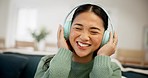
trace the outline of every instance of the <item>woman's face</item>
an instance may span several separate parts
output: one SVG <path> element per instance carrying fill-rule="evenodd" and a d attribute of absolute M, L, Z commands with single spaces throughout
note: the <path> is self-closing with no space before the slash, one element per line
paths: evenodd
<path fill-rule="evenodd" d="M 96 15 L 92 12 L 84 12 L 82 13 L 77 16 L 76 17 L 73 22 L 72 25 L 69 38 L 70 42 L 71 45 L 75 52 L 77 56 L 81 57 L 92 56 L 94 51 L 98 49 L 101 43 L 104 31 L 104 28 L 102 19 L 98 16 Z"/>

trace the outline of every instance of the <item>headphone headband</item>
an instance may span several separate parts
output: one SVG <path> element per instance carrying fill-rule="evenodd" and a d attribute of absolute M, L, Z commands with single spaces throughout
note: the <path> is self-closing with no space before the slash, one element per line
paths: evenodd
<path fill-rule="evenodd" d="M 109 24 L 111 28 L 111 32 L 114 33 L 114 29 L 113 25 L 111 21 L 111 18 L 109 14 L 106 9 L 99 5 L 100 9 L 101 7 L 107 15 L 108 17 L 108 28 L 106 29 L 109 29 Z M 73 8 L 67 15 L 64 20 L 64 24 L 65 26 L 67 19 L 68 21 L 68 17 L 72 14 L 73 11 L 74 13 L 74 9 L 75 10 L 79 7 L 84 5 L 86 4 L 83 4 L 79 5 Z M 94 3 L 93 5 L 95 5 Z M 97 4 L 96 6 L 98 6 Z"/>
<path fill-rule="evenodd" d="M 82 5 L 80 5 L 75 7 L 74 7 L 67 15 L 64 20 L 64 24 L 65 24 L 68 18 L 72 12 L 80 6 Z"/>

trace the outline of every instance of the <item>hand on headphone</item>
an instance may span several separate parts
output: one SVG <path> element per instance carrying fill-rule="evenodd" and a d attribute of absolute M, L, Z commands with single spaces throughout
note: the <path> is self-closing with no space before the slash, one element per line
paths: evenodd
<path fill-rule="evenodd" d="M 68 45 L 64 37 L 64 31 L 62 26 L 60 25 L 58 29 L 57 36 L 57 42 L 58 48 L 62 48 L 69 49 Z"/>
<path fill-rule="evenodd" d="M 114 32 L 114 36 L 112 32 L 110 32 L 110 37 L 109 41 L 98 50 L 97 55 L 108 56 L 110 56 L 115 53 L 116 48 L 118 40 L 117 34 L 115 33 Z"/>

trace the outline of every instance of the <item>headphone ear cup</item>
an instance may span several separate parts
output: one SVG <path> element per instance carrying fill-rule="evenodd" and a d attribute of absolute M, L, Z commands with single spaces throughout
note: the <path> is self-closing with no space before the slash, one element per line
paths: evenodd
<path fill-rule="evenodd" d="M 110 32 L 106 30 L 104 33 L 103 38 L 101 44 L 101 46 L 99 47 L 101 47 L 106 44 L 109 40 L 110 36 Z"/>
<path fill-rule="evenodd" d="M 66 21 L 64 25 L 64 37 L 67 41 L 69 38 L 71 25 L 71 21 Z"/>

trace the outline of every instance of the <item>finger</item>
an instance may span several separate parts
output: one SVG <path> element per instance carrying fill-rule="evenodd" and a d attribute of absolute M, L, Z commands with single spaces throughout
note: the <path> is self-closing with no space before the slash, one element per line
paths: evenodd
<path fill-rule="evenodd" d="M 113 40 L 114 38 L 113 44 L 116 45 L 117 45 L 118 41 L 118 37 L 117 33 L 114 33 L 114 35 Z"/>
<path fill-rule="evenodd" d="M 57 41 L 58 49 L 60 46 L 60 40 L 59 42 L 60 38 L 61 26 L 59 26 L 57 34 Z"/>
<path fill-rule="evenodd" d="M 62 26 L 61 27 L 60 37 L 64 38 L 64 30 Z"/>
<path fill-rule="evenodd" d="M 59 26 L 57 34 L 57 41 L 58 49 L 60 46 L 59 40 L 60 36 L 60 26 Z"/>
<path fill-rule="evenodd" d="M 57 36 L 58 41 L 60 37 L 61 28 L 61 24 L 58 29 Z"/>
<path fill-rule="evenodd" d="M 110 37 L 109 42 L 112 43 L 113 43 L 113 34 L 114 33 L 110 32 Z"/>

